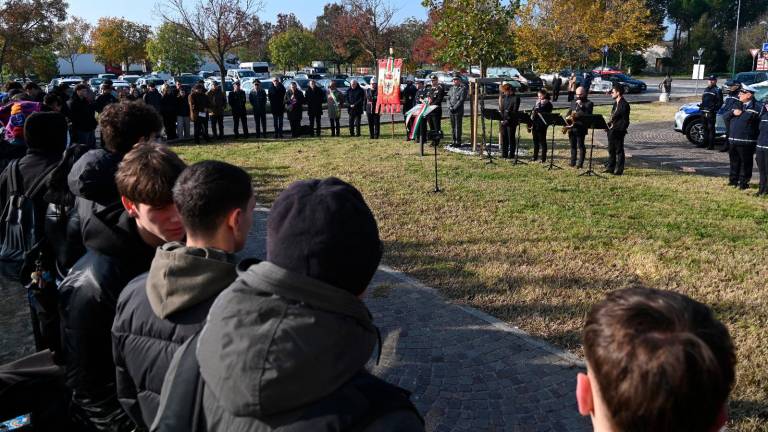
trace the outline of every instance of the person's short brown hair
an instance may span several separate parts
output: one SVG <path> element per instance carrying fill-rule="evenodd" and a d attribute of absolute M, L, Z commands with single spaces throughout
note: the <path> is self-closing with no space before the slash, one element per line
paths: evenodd
<path fill-rule="evenodd" d="M 162 121 L 156 109 L 151 106 L 140 101 L 133 101 L 107 105 L 99 117 L 103 145 L 109 151 L 115 153 L 128 153 L 134 145 L 142 139 L 148 139 L 161 132 L 162 126 Z"/>
<path fill-rule="evenodd" d="M 502 92 L 505 92 L 513 89 L 512 85 L 508 83 L 503 83 L 500 88 Z"/>
<path fill-rule="evenodd" d="M 119 194 L 137 204 L 141 203 L 156 207 L 163 207 L 173 203 L 173 188 L 177 179 L 186 166 L 179 156 L 168 147 L 158 143 L 143 143 L 136 146 L 124 156 L 118 168 L 115 179 Z"/>
<path fill-rule="evenodd" d="M 583 334 L 584 350 L 590 373 L 597 381 L 600 393 L 616 430 L 658 431 L 663 432 L 708 431 L 715 426 L 734 383 L 735 354 L 731 338 L 726 327 L 714 317 L 710 308 L 679 293 L 646 288 L 629 288 L 609 293 L 606 299 L 594 306 L 588 314 Z"/>

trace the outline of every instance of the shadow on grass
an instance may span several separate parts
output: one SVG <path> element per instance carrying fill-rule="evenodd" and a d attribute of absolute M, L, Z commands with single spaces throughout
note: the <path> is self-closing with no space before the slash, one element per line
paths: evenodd
<path fill-rule="evenodd" d="M 241 167 L 251 175 L 257 202 L 261 205 L 270 206 L 282 190 L 290 177 L 289 172 L 289 166 L 279 165 L 277 166 L 247 166 Z"/>
<path fill-rule="evenodd" d="M 729 404 L 730 410 L 730 417 L 732 421 L 739 422 L 747 422 L 751 419 L 760 420 L 761 422 L 768 421 L 768 403 L 763 401 L 743 400 L 731 400 Z"/>

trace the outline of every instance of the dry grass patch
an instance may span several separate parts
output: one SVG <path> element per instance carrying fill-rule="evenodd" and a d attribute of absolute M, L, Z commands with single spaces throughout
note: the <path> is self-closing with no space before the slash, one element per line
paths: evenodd
<path fill-rule="evenodd" d="M 573 351 L 580 352 L 580 330 L 585 312 L 608 291 L 637 284 L 679 291 L 711 305 L 730 328 L 738 348 L 738 381 L 731 404 L 735 430 L 752 431 L 768 429 L 768 351 L 764 334 L 768 321 L 765 280 L 768 270 L 768 201 L 724 186 L 724 180 L 630 167 L 624 177 L 603 179 L 577 177 L 576 170 L 548 171 L 538 163 L 514 167 L 505 162 L 487 166 L 480 158 L 440 153 L 441 194 L 428 193 L 432 188 L 432 158 L 418 156 L 415 144 L 389 139 L 377 140 L 324 137 L 318 140 L 241 142 L 221 145 L 176 147 L 186 160 L 221 159 L 243 166 L 252 174 L 260 201 L 269 204 L 288 183 L 299 178 L 337 176 L 361 189 L 378 220 L 385 245 L 385 263 L 437 288 L 454 301 L 474 306 L 546 340 Z M 658 110 L 649 104 L 633 106 L 633 113 L 655 114 Z M 596 150 L 597 157 L 605 158 L 605 151 Z M 389 135 L 389 125 L 382 129 Z"/>

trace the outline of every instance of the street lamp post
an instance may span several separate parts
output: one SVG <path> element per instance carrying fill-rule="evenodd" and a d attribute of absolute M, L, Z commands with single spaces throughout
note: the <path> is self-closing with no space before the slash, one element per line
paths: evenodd
<path fill-rule="evenodd" d="M 698 95 L 699 79 L 700 72 L 701 68 L 701 61 L 704 50 L 703 48 L 698 48 L 697 52 L 698 56 L 699 57 L 696 57 L 697 62 L 696 75 L 696 87 L 695 94 Z"/>
<path fill-rule="evenodd" d="M 603 55 L 603 69 L 604 71 L 607 67 L 607 55 L 609 48 L 606 44 L 602 49 Z"/>
<path fill-rule="evenodd" d="M 737 17 L 735 34 L 735 38 L 733 54 L 732 71 L 732 78 L 735 77 L 736 56 L 737 50 L 738 38 L 739 30 L 740 12 L 741 0 L 739 0 L 737 8 Z"/>

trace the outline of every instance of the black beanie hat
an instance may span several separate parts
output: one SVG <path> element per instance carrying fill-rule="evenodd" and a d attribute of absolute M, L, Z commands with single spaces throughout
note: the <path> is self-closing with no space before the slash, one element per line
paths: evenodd
<path fill-rule="evenodd" d="M 57 112 L 35 112 L 25 119 L 24 128 L 24 137 L 27 148 L 40 150 L 48 152 L 63 153 L 66 147 L 68 130 L 67 123 L 65 116 Z"/>
<path fill-rule="evenodd" d="M 272 206 L 267 223 L 267 260 L 285 269 L 314 278 L 357 295 L 365 291 L 377 268 L 382 256 L 382 247 L 375 218 L 358 190 L 341 180 L 332 177 L 321 180 L 315 179 L 295 182 L 280 194 Z"/>

